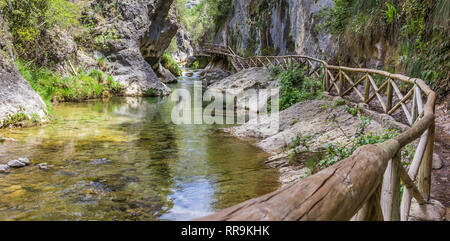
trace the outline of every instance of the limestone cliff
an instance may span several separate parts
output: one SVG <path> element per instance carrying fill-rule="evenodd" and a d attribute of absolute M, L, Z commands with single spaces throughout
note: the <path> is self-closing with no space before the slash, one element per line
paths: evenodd
<path fill-rule="evenodd" d="M 20 75 L 16 65 L 11 41 L 7 29 L 0 13 L 0 127 L 4 125 L 5 120 L 10 119 L 14 116 L 20 113 L 26 114 L 30 119 L 31 115 L 38 116 L 42 119 L 44 119 L 46 115 L 46 108 L 45 104 L 39 95 L 34 91 L 29 83 Z"/>
<path fill-rule="evenodd" d="M 335 44 L 330 34 L 323 31 L 316 31 L 315 26 L 319 23 L 319 19 L 318 15 L 321 9 L 333 6 L 333 0 L 287 0 L 269 1 L 247 0 L 234 0 L 232 11 L 228 18 L 216 33 L 215 42 L 219 44 L 225 44 L 230 46 L 243 55 L 253 54 L 264 55 L 303 54 L 320 58 L 329 57 L 334 57 L 335 53 Z"/>
<path fill-rule="evenodd" d="M 125 95 L 145 95 L 148 89 L 152 89 L 161 95 L 167 95 L 171 90 L 159 80 L 152 67 L 157 67 L 161 56 L 170 43 L 170 41 L 176 34 L 178 27 L 175 14 L 170 14 L 173 9 L 173 0 L 161 0 L 147 1 L 141 0 L 119 1 L 103 1 L 97 0 L 92 4 L 100 4 L 103 8 L 103 16 L 106 20 L 98 28 L 102 28 L 114 33 L 114 38 L 107 41 L 107 48 L 101 51 L 111 64 L 112 73 L 116 80 L 126 86 Z"/>

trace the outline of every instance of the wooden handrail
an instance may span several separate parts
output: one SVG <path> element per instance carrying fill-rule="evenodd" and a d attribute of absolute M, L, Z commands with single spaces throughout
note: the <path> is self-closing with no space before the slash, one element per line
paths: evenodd
<path fill-rule="evenodd" d="M 330 65 L 324 61 L 309 56 L 299 55 L 275 56 L 256 56 L 244 58 L 235 54 L 230 47 L 219 45 L 204 45 L 203 52 L 227 56 L 238 71 L 254 67 L 280 66 L 285 68 L 289 63 L 296 62 L 309 68 L 309 74 L 319 76 L 319 71 L 324 76 L 323 86 L 326 91 L 335 91 L 344 98 L 354 90 L 363 103 L 378 103 L 383 109 L 384 113 L 391 115 L 402 109 L 411 128 L 392 139 L 377 145 L 368 145 L 361 147 L 350 157 L 312 176 L 281 188 L 273 192 L 226 209 L 199 220 L 350 220 L 354 215 L 357 219 L 374 220 L 386 219 L 391 220 L 408 220 L 411 198 L 415 197 L 420 205 L 425 204 L 429 198 L 432 155 L 434 144 L 434 131 L 436 94 L 423 80 L 381 70 Z M 402 148 L 420 138 L 419 145 L 408 173 L 400 166 L 393 171 L 392 167 L 399 165 Z M 404 96 L 394 81 L 398 81 L 412 85 L 413 89 Z M 400 200 L 399 183 L 400 178 L 406 184 L 400 206 L 396 200 Z M 379 88 L 372 75 L 387 78 Z M 350 73 L 360 75 L 356 81 L 351 80 Z M 422 102 L 422 93 L 427 97 L 425 106 Z M 388 196 L 385 189 L 396 190 Z M 357 88 L 364 84 L 364 94 Z M 408 101 L 410 101 L 412 110 L 408 110 Z M 414 180 L 419 180 L 417 188 Z M 382 91 L 386 91 L 386 100 Z M 396 104 L 394 94 L 398 97 Z M 386 171 L 388 164 L 390 168 Z M 333 71 L 338 73 L 333 75 Z"/>

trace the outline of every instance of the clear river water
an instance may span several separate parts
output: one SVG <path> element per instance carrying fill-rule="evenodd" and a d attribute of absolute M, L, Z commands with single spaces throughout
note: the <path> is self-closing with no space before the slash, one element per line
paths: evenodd
<path fill-rule="evenodd" d="M 24 168 L 11 170 L 11 174 L 0 174 L 0 220 L 190 220 L 270 192 L 279 187 L 277 170 L 264 165 L 268 155 L 245 141 L 230 137 L 219 131 L 222 125 L 174 125 L 170 119 L 172 108 L 176 103 L 170 98 L 136 98 L 120 97 L 107 101 L 95 100 L 78 103 L 63 103 L 54 107 L 54 118 L 51 123 L 41 127 L 0 130 L 0 135 L 17 141 L 0 143 L 0 163 L 23 157 L 29 158 L 33 165 Z M 198 73 L 191 77 L 181 77 L 178 84 L 169 86 L 173 89 L 184 88 L 192 91 L 194 81 L 198 80 Z M 36 166 L 40 163 L 49 163 L 49 171 L 41 170 Z"/>

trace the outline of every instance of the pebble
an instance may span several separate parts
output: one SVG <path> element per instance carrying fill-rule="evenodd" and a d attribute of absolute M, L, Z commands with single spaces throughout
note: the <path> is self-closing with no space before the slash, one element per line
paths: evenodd
<path fill-rule="evenodd" d="M 112 162 L 109 160 L 106 159 L 108 158 L 103 158 L 101 159 L 94 159 L 89 162 L 89 164 L 96 165 L 107 164 Z"/>
<path fill-rule="evenodd" d="M 8 162 L 8 166 L 10 167 L 17 168 L 25 167 L 27 165 L 18 160 L 12 160 Z"/>
<path fill-rule="evenodd" d="M 44 170 L 48 170 L 48 168 L 47 163 L 41 163 L 39 164 L 38 165 L 39 169 Z"/>
<path fill-rule="evenodd" d="M 9 166 L 7 165 L 0 165 L 0 173 L 9 173 Z"/>

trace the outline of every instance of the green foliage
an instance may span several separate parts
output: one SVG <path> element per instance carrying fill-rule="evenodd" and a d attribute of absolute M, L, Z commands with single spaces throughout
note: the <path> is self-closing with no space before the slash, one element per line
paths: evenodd
<path fill-rule="evenodd" d="M 326 149 L 326 153 L 324 159 L 320 160 L 317 164 L 320 168 L 320 169 L 324 169 L 338 162 L 351 156 L 357 148 L 365 145 L 381 143 L 393 138 L 398 135 L 398 131 L 391 129 L 384 129 L 380 135 L 378 135 L 372 132 L 366 133 L 366 127 L 370 124 L 371 120 L 366 117 L 360 117 L 360 126 L 355 136 L 351 139 L 351 143 L 344 145 L 340 143 L 331 143 L 327 145 Z"/>
<path fill-rule="evenodd" d="M 450 39 L 447 37 L 450 33 L 449 21 L 450 1 L 446 0 L 401 0 L 397 1 L 387 0 L 334 0 L 334 7 L 325 9 L 318 15 L 322 19 L 315 30 L 327 30 L 333 34 L 344 37 L 346 47 L 341 47 L 342 55 L 346 55 L 347 59 L 361 59 L 361 62 L 367 61 L 367 58 L 374 58 L 371 53 L 373 47 L 380 38 L 386 42 L 386 66 L 392 71 L 402 73 L 411 77 L 423 79 L 431 87 L 442 96 L 450 89 L 448 72 L 450 71 L 449 54 Z M 351 55 L 347 52 L 351 49 Z M 398 49 L 396 51 L 390 48 Z"/>
<path fill-rule="evenodd" d="M 25 113 L 21 112 L 15 114 L 6 116 L 6 117 L 3 121 L 0 126 L 0 129 L 3 128 L 10 126 L 15 126 L 19 125 L 19 123 L 24 121 L 29 120 L 29 118 Z"/>
<path fill-rule="evenodd" d="M 321 81 L 315 78 L 306 76 L 305 73 L 308 70 L 300 68 L 298 64 L 293 64 L 285 71 L 280 72 L 277 69 L 273 68 L 270 70 L 273 75 L 277 73 L 279 74 L 276 76 L 271 76 L 274 77 L 280 78 L 280 110 L 284 110 L 297 103 L 303 101 L 307 100 L 320 98 L 322 95 L 322 86 Z"/>
<path fill-rule="evenodd" d="M 98 58 L 97 60 L 97 64 L 100 69 L 104 72 L 106 72 L 108 69 L 108 61 L 104 58 Z"/>
<path fill-rule="evenodd" d="M 332 106 L 333 104 L 333 107 L 341 106 L 346 104 L 346 101 L 342 98 L 339 99 L 334 102 L 333 102 Z"/>
<path fill-rule="evenodd" d="M 346 107 L 346 111 L 350 114 L 356 117 L 357 116 L 362 112 L 359 106 L 360 105 L 355 105 L 355 107 L 346 106 L 348 107 Z"/>
<path fill-rule="evenodd" d="M 88 72 L 81 72 L 77 75 L 64 77 L 57 74 L 48 69 L 31 65 L 33 64 L 22 61 L 17 61 L 18 69 L 21 74 L 31 85 L 36 92 L 38 92 L 46 104 L 50 113 L 52 109 L 52 101 L 80 101 L 94 98 L 107 97 L 112 94 L 117 95 L 121 94 L 123 87 L 110 76 L 99 70 L 92 70 Z"/>
<path fill-rule="evenodd" d="M 158 92 L 154 89 L 147 89 L 145 93 L 145 96 L 150 97 L 156 97 L 158 96 Z"/>
<path fill-rule="evenodd" d="M 269 72 L 272 78 L 273 79 L 277 77 L 283 70 L 280 66 L 276 65 L 275 66 L 271 66 L 269 69 Z"/>
<path fill-rule="evenodd" d="M 320 27 L 329 29 L 333 34 L 342 33 L 350 21 L 352 14 L 350 8 L 352 4 L 353 0 L 333 0 L 334 4 L 334 8 L 326 8 L 321 12 L 320 17 L 326 17 L 325 21 L 320 25 Z"/>
<path fill-rule="evenodd" d="M 9 29 L 13 37 L 13 40 L 16 48 L 23 57 L 33 57 L 32 54 L 37 54 L 34 50 L 38 45 L 40 38 L 45 31 L 52 29 L 57 25 L 61 29 L 67 28 L 78 24 L 77 20 L 79 9 L 78 5 L 69 1 L 65 0 L 0 0 L 0 7 L 3 14 L 9 25 Z"/>
<path fill-rule="evenodd" d="M 108 29 L 106 33 L 102 34 L 104 33 L 98 35 L 94 37 L 94 43 L 99 47 L 104 50 L 107 50 L 108 48 L 108 47 L 107 43 L 112 40 L 116 40 L 117 38 L 116 31 L 113 29 Z"/>
<path fill-rule="evenodd" d="M 192 63 L 191 67 L 195 69 L 198 69 L 199 67 L 199 62 L 196 60 Z"/>
<path fill-rule="evenodd" d="M 181 69 L 171 55 L 166 52 L 161 56 L 161 62 L 162 66 L 168 70 L 173 74 L 178 77 L 182 75 L 182 71 Z"/>
<path fill-rule="evenodd" d="M 187 0 L 177 0 L 176 3 L 180 18 L 187 30 L 190 34 L 194 41 L 199 42 L 209 33 L 211 38 L 213 33 L 215 33 L 220 25 L 224 22 L 232 8 L 232 0 L 201 0 L 199 5 L 197 5 L 189 9 L 185 5 Z"/>
<path fill-rule="evenodd" d="M 393 23 L 397 18 L 397 9 L 391 4 L 387 2 L 385 2 L 385 4 L 387 8 L 388 9 L 384 11 L 386 19 L 386 20 L 389 24 L 393 24 Z"/>

